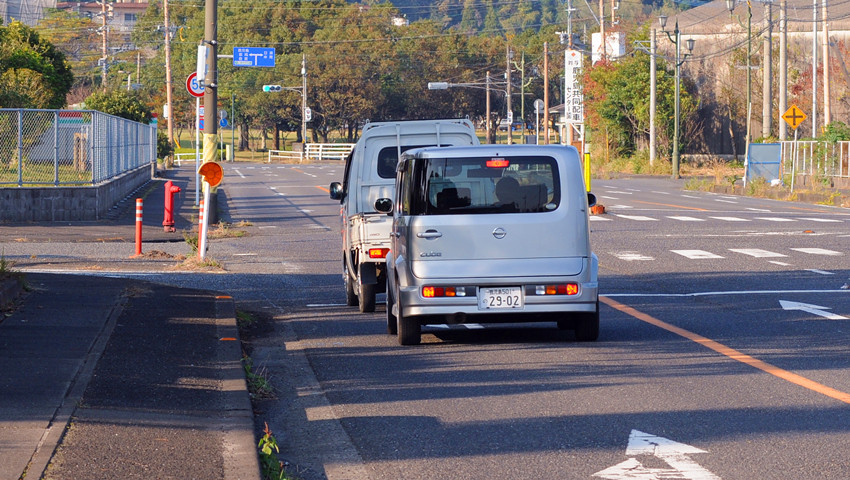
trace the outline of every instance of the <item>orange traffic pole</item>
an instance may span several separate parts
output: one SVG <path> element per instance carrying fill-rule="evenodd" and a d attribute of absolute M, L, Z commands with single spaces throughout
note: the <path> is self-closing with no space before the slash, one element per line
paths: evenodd
<path fill-rule="evenodd" d="M 138 256 L 142 254 L 142 242 L 143 208 L 143 200 L 140 198 L 136 198 L 136 219 L 135 242 L 135 255 Z"/>

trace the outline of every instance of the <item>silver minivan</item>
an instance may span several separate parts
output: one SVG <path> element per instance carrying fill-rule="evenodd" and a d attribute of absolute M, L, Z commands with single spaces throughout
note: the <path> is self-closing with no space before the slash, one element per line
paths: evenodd
<path fill-rule="evenodd" d="M 376 207 L 393 215 L 390 252 L 387 256 L 387 329 L 404 345 L 419 344 L 422 324 L 556 321 L 560 329 L 573 329 L 579 341 L 595 341 L 599 336 L 598 259 L 590 247 L 588 213 L 596 198 L 585 189 L 578 153 L 574 147 L 523 145 L 485 145 L 468 147 L 425 148 L 404 153 L 397 167 L 395 198 L 378 200 Z"/>

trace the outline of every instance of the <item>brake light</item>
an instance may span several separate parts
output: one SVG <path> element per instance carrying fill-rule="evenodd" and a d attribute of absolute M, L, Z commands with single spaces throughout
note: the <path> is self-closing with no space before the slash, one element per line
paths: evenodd
<path fill-rule="evenodd" d="M 486 167 L 491 168 L 507 168 L 510 164 L 509 160 L 496 158 L 486 161 Z"/>
<path fill-rule="evenodd" d="M 579 292 L 578 284 L 572 283 L 567 284 L 551 285 L 539 285 L 535 287 L 535 295 L 577 295 Z"/>
<path fill-rule="evenodd" d="M 388 248 L 372 248 L 370 249 L 369 250 L 369 257 L 372 258 L 385 258 L 390 249 Z"/>
<path fill-rule="evenodd" d="M 466 287 L 457 287 L 449 286 L 445 287 L 437 286 L 424 286 L 422 289 L 422 296 L 426 298 L 453 297 L 463 297 L 467 296 Z"/>

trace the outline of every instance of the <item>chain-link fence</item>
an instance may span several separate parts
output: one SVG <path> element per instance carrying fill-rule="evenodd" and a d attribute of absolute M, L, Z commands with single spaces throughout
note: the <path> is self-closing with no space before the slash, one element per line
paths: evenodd
<path fill-rule="evenodd" d="M 156 161 L 157 138 L 155 125 L 147 125 L 95 111 L 72 110 L 0 109 L 0 186 L 94 185 L 141 166 L 148 165 Z"/>

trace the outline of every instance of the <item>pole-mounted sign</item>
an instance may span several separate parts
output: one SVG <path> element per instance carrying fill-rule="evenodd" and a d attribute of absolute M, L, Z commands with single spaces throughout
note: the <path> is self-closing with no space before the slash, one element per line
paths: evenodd
<path fill-rule="evenodd" d="M 197 97 L 203 97 L 205 88 L 203 84 L 198 80 L 197 72 L 192 72 L 188 77 L 186 81 L 186 86 L 188 91 L 192 96 Z"/>
<path fill-rule="evenodd" d="M 795 130 L 807 119 L 807 115 L 800 109 L 796 105 L 792 105 L 782 116 L 783 120 L 794 130 Z"/>

